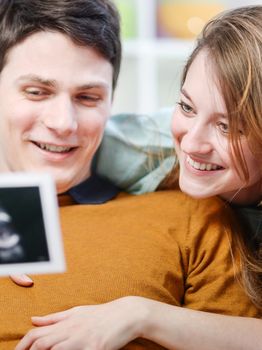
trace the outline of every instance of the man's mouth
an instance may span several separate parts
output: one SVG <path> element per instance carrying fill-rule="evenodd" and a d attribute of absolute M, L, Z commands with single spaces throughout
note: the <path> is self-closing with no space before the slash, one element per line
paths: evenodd
<path fill-rule="evenodd" d="M 224 168 L 218 165 L 209 163 L 201 163 L 193 160 L 191 157 L 187 156 L 186 158 L 186 162 L 192 167 L 197 170 L 206 171 L 213 171 L 220 170 L 224 169 Z"/>
<path fill-rule="evenodd" d="M 77 147 L 64 146 L 56 145 L 45 143 L 32 142 L 36 145 L 36 146 L 43 150 L 50 152 L 57 153 L 67 153 L 71 151 Z"/>

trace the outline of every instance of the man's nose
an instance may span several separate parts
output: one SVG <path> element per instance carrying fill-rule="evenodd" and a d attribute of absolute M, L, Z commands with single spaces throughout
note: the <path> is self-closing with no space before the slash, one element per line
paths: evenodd
<path fill-rule="evenodd" d="M 41 119 L 45 126 L 60 136 L 65 136 L 69 135 L 77 130 L 78 125 L 77 120 L 77 114 L 76 109 L 70 97 L 66 96 L 55 96 L 51 102 L 50 100 L 48 106 L 43 112 Z"/>
<path fill-rule="evenodd" d="M 182 139 L 181 144 L 181 149 L 185 152 L 189 154 L 195 154 L 204 155 L 209 153 L 212 152 L 213 148 L 213 144 L 212 139 L 214 135 L 212 137 L 212 131 L 210 127 L 210 125 L 207 125 L 197 121 L 195 121 L 187 130 L 187 131 Z"/>

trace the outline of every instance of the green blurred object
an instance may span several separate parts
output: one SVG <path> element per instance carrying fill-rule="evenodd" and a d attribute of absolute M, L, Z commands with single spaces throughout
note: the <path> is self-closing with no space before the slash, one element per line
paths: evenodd
<path fill-rule="evenodd" d="M 121 34 L 123 39 L 132 39 L 137 37 L 137 21 L 135 2 L 131 0 L 116 0 L 114 1 L 119 11 L 121 18 Z"/>

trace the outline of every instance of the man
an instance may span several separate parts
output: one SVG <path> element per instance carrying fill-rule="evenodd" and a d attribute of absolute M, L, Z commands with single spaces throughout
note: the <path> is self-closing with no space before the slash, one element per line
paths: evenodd
<path fill-rule="evenodd" d="M 7 170 L 20 171 L 49 172 L 54 178 L 59 196 L 61 222 L 68 270 L 65 274 L 34 276 L 34 284 L 30 289 L 13 284 L 9 278 L 1 279 L 0 309 L 0 349 L 20 349 L 83 349 L 96 347 L 119 348 L 135 338 L 143 336 L 141 321 L 146 313 L 144 308 L 136 307 L 138 299 L 124 296 L 137 295 L 173 305 L 229 314 L 256 316 L 257 312 L 234 279 L 234 272 L 229 244 L 231 224 L 230 215 L 219 200 L 195 201 L 177 191 L 152 194 L 137 197 L 118 193 L 117 188 L 92 173 L 92 161 L 101 140 L 106 122 L 110 112 L 112 97 L 119 70 L 121 51 L 118 14 L 110 0 L 14 0 L 0 2 L 0 138 L 3 161 Z M 66 318 L 69 323 L 46 325 L 44 321 L 33 319 L 35 325 L 42 326 L 32 331 L 31 317 L 67 310 Z M 157 344 L 139 339 L 129 346 L 139 348 L 144 347 L 157 348 Z M 87 307 L 81 305 L 106 303 L 107 304 Z M 132 334 L 127 340 L 125 336 L 131 328 Z"/>
<path fill-rule="evenodd" d="M 110 112 L 113 91 L 119 72 L 121 47 L 118 35 L 119 27 L 118 18 L 112 6 L 107 2 L 100 0 L 93 4 L 94 9 L 84 1 L 76 3 L 67 1 L 53 1 L 2 1 L 0 10 L 1 28 L 1 42 L 0 65 L 1 69 L 0 106 L 1 120 L 1 143 L 6 163 L 12 171 L 23 170 L 51 172 L 56 181 L 58 193 L 64 192 L 86 179 L 91 173 L 91 161 L 102 137 L 105 124 Z M 73 18 L 74 12 L 78 10 L 80 18 Z M 50 14 L 43 18 L 48 10 Z"/>

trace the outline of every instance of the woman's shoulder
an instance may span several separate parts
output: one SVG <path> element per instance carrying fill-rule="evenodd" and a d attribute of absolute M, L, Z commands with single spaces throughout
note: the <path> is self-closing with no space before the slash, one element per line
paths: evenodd
<path fill-rule="evenodd" d="M 193 198 L 188 195 L 184 193 L 178 188 L 174 189 L 164 190 L 147 193 L 140 195 L 133 195 L 131 196 L 136 203 L 150 203 L 151 206 L 156 208 L 158 207 L 163 210 L 167 210 L 169 207 L 171 212 L 177 211 L 184 212 L 184 215 L 202 215 L 202 217 L 206 217 L 208 215 L 213 215 L 217 213 L 223 213 L 227 212 L 232 213 L 232 209 L 222 200 L 216 196 L 208 198 Z"/>

